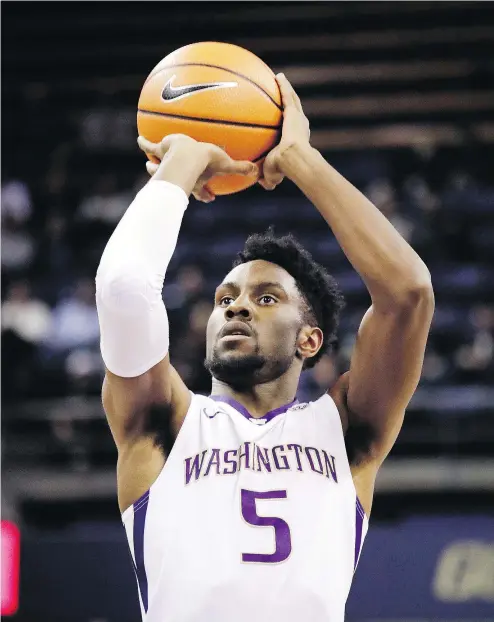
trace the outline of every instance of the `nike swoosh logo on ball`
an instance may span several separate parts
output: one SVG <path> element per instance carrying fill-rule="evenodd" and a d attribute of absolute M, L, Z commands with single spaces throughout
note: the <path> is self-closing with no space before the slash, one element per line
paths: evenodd
<path fill-rule="evenodd" d="M 222 88 L 233 88 L 238 86 L 238 82 L 221 82 L 207 83 L 173 87 L 172 83 L 175 79 L 177 75 L 173 75 L 166 83 L 162 91 L 162 99 L 165 101 L 172 101 L 186 97 L 196 92 Z"/>

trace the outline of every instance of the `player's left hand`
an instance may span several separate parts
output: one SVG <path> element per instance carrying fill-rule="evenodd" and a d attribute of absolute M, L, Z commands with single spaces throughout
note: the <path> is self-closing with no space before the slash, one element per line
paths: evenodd
<path fill-rule="evenodd" d="M 178 166 L 183 173 L 189 167 L 193 175 L 191 193 L 197 200 L 208 203 L 214 200 L 215 196 L 207 187 L 207 182 L 216 175 L 239 175 L 252 176 L 257 180 L 259 173 L 257 165 L 249 161 L 237 161 L 232 158 L 220 147 L 216 145 L 197 141 L 188 136 L 180 134 L 173 134 L 165 137 L 158 143 L 153 143 L 142 136 L 138 137 L 138 147 L 153 159 L 146 163 L 146 169 L 151 177 L 158 173 L 164 159 L 170 164 L 174 155 L 179 157 Z"/>
<path fill-rule="evenodd" d="M 280 142 L 267 156 L 264 162 L 261 178 L 259 180 L 259 184 L 267 190 L 273 190 L 276 186 L 280 184 L 284 177 L 283 166 L 283 159 L 289 150 L 295 146 L 302 146 L 309 145 L 310 134 L 309 121 L 304 113 L 300 99 L 285 75 L 281 73 L 276 75 L 276 79 L 280 89 L 284 111 L 283 118 L 282 136 Z"/>

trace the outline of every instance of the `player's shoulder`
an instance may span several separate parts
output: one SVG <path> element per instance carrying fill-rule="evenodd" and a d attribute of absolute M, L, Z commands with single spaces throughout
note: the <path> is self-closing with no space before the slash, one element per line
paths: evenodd
<path fill-rule="evenodd" d="M 215 402 L 210 396 L 191 392 L 191 400 L 189 408 L 189 412 L 194 411 L 201 411 L 205 408 L 214 408 Z"/>
<path fill-rule="evenodd" d="M 330 391 L 324 393 L 318 398 L 312 401 L 305 403 L 301 404 L 302 407 L 306 405 L 312 409 L 314 413 L 327 417 L 330 414 L 339 416 L 339 410 L 337 400 L 336 401 Z"/>

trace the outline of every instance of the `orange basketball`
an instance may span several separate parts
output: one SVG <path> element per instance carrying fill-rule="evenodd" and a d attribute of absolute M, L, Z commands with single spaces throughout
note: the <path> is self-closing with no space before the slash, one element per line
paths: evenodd
<path fill-rule="evenodd" d="M 142 89 L 138 104 L 137 123 L 139 134 L 153 142 L 158 142 L 167 135 L 178 133 L 187 135 L 199 141 L 212 143 L 222 147 L 235 160 L 248 160 L 260 164 L 266 155 L 278 142 L 281 134 L 282 116 L 281 95 L 273 72 L 263 61 L 247 50 L 231 44 L 216 42 L 201 42 L 182 47 L 165 57 L 150 73 Z M 214 177 L 208 184 L 211 191 L 218 195 L 234 193 L 245 189 L 254 183 L 253 179 L 236 175 Z"/>

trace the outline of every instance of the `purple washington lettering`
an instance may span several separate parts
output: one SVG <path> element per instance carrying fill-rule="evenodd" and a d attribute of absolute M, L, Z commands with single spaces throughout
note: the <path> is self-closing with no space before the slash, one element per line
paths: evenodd
<path fill-rule="evenodd" d="M 193 473 L 194 475 L 194 479 L 197 481 L 201 471 L 205 455 L 207 452 L 207 450 L 203 450 L 199 464 L 199 455 L 201 454 L 196 454 L 191 465 L 192 458 L 185 458 L 185 480 L 186 486 L 190 481 Z"/>
<path fill-rule="evenodd" d="M 239 450 L 235 449 L 233 450 L 229 450 L 224 452 L 224 463 L 227 464 L 231 464 L 232 466 L 232 470 L 227 470 L 226 466 L 223 471 L 223 474 L 232 474 L 236 473 L 237 469 L 237 461 L 233 459 L 228 459 L 228 454 L 232 454 L 236 457 L 238 451 Z"/>
<path fill-rule="evenodd" d="M 220 449 L 216 448 L 212 448 L 212 454 L 209 461 L 208 465 L 204 474 L 204 477 L 208 476 L 210 470 L 214 465 L 216 468 L 216 474 L 220 474 L 219 468 L 220 466 Z"/>
<path fill-rule="evenodd" d="M 277 445 L 272 448 L 273 457 L 276 468 L 276 469 L 280 470 L 284 470 L 289 469 L 289 465 L 286 457 L 284 454 L 280 455 L 280 458 L 282 458 L 284 466 L 280 466 L 280 464 L 278 458 L 277 451 L 275 450 L 279 450 L 284 451 L 284 446 L 282 445 Z"/>
<path fill-rule="evenodd" d="M 330 473 L 334 483 L 338 483 L 337 475 L 335 465 L 335 457 L 331 455 L 328 456 L 327 452 L 325 450 L 321 450 L 324 456 L 325 464 L 325 475 L 329 478 Z"/>
<path fill-rule="evenodd" d="M 302 446 L 297 444 L 288 444 L 287 447 L 288 450 L 294 450 L 295 452 L 297 463 L 297 470 L 302 471 L 302 467 L 300 459 L 300 454 L 302 451 Z"/>
<path fill-rule="evenodd" d="M 319 452 L 316 448 L 312 447 L 306 447 L 305 452 L 312 470 L 320 474 L 323 474 L 323 467 L 319 453 Z M 319 468 L 316 468 L 310 452 L 311 451 L 315 452 L 316 457 L 318 462 Z"/>
<path fill-rule="evenodd" d="M 245 469 L 250 469 L 250 442 L 246 442 L 241 445 L 239 449 L 238 468 L 239 472 L 241 469 L 241 462 L 242 458 L 245 458 Z M 243 445 L 245 448 L 245 450 L 242 454 L 241 449 Z"/>
<path fill-rule="evenodd" d="M 261 464 L 261 460 L 265 469 L 269 472 L 271 472 L 271 467 L 269 459 L 268 448 L 262 448 L 256 445 L 257 455 L 257 460 L 258 464 L 257 471 L 262 471 Z M 263 454 L 264 451 L 264 456 Z"/>

